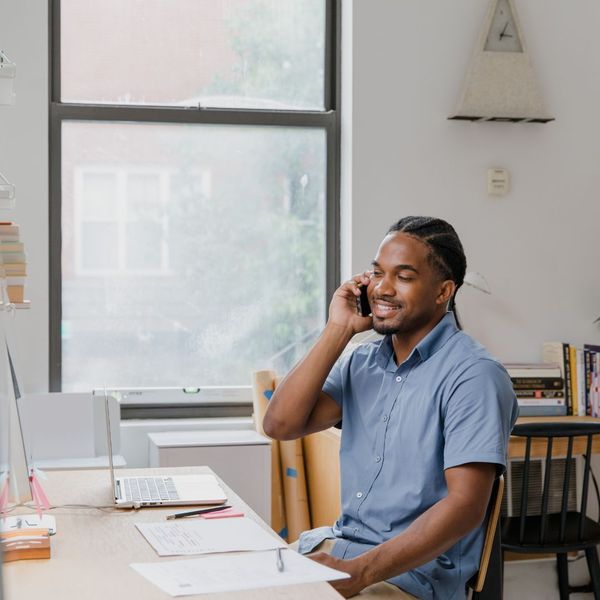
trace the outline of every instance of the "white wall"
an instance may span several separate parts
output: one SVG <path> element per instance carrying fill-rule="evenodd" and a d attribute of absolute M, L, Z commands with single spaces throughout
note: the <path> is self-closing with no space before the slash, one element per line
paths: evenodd
<path fill-rule="evenodd" d="M 14 211 L 0 211 L 0 220 L 11 220 L 19 223 L 28 258 L 29 273 L 26 297 L 31 300 L 31 309 L 16 312 L 15 321 L 15 357 L 22 387 L 29 391 L 46 391 L 48 387 L 48 116 L 48 38 L 47 1 L 3 0 L 0 9 L 0 46 L 17 65 L 16 106 L 0 106 L 0 170 L 16 188 L 16 207 Z"/>
<path fill-rule="evenodd" d="M 346 16 L 352 8 L 351 49 L 345 48 L 344 123 L 352 122 L 351 137 L 346 127 L 344 164 L 352 166 L 344 180 L 344 240 L 343 277 L 367 267 L 388 225 L 404 214 L 440 215 L 453 223 L 464 241 L 471 269 L 484 273 L 493 291 L 491 298 L 467 287 L 459 295 L 459 308 L 466 328 L 503 360 L 537 360 L 541 343 L 546 340 L 600 343 L 600 328 L 591 324 L 600 313 L 600 279 L 597 274 L 600 201 L 595 186 L 600 178 L 596 161 L 600 156 L 600 44 L 596 29 L 600 19 L 600 5 L 594 0 L 516 0 L 529 51 L 549 109 L 558 120 L 548 125 L 463 123 L 446 120 L 458 101 L 461 86 L 488 4 L 480 0 L 343 0 Z M 17 106 L 0 108 L 0 169 L 17 187 L 17 207 L 12 218 L 20 223 L 30 262 L 29 292 L 32 308 L 17 315 L 22 386 L 31 392 L 48 389 L 48 241 L 47 2 L 42 1 L 3 0 L 0 24 L 0 45 L 17 64 Z M 509 168 L 513 186 L 509 196 L 494 199 L 486 195 L 486 170 L 493 165 Z"/>
<path fill-rule="evenodd" d="M 446 121 L 459 100 L 462 82 L 488 6 L 483 0 L 353 0 L 353 134 L 352 271 L 357 272 L 367 267 L 388 226 L 403 215 L 420 214 L 444 217 L 456 227 L 465 247 L 470 269 L 484 273 L 494 294 L 490 297 L 466 287 L 458 294 L 458 306 L 465 328 L 502 360 L 538 360 L 543 340 L 600 343 L 600 327 L 591 323 L 600 313 L 600 279 L 598 272 L 600 217 L 600 63 L 600 4 L 595 0 L 516 0 L 528 50 L 548 108 L 557 121 L 544 125 Z M 512 178 L 512 190 L 504 199 L 486 196 L 486 170 L 496 165 L 508 168 Z"/>

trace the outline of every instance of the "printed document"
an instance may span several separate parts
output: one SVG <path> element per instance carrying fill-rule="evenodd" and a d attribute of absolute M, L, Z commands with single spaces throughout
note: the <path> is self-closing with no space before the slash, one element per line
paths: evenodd
<path fill-rule="evenodd" d="M 143 523 L 136 523 L 137 528 L 160 556 L 192 555 L 221 552 L 242 551 L 255 551 L 273 549 L 277 547 L 285 548 L 286 544 L 276 537 L 268 532 L 251 519 L 244 517 L 228 519 L 206 520 L 199 518 L 186 518 L 165 522 Z"/>
<path fill-rule="evenodd" d="M 242 590 L 334 580 L 348 578 L 349 574 L 329 568 L 305 557 L 288 548 L 282 551 L 283 571 L 277 570 L 276 551 L 256 552 L 248 552 L 236 554 L 217 554 L 194 559 L 163 562 L 131 564 L 131 567 L 165 592 L 173 596 L 179 596 Z"/>

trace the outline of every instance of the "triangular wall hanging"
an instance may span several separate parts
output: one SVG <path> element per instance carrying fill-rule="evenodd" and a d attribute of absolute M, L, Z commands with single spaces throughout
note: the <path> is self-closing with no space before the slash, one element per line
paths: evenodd
<path fill-rule="evenodd" d="M 542 123 L 555 120 L 546 111 L 534 72 L 529 59 L 523 34 L 513 0 L 492 0 L 463 86 L 462 96 L 457 111 L 448 119 L 479 121 L 535 122 Z"/>

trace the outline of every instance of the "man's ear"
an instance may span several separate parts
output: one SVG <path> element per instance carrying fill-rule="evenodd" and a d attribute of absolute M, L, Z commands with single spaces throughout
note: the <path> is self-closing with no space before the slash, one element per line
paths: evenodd
<path fill-rule="evenodd" d="M 444 304 L 448 303 L 454 294 L 456 290 L 456 283 L 451 280 L 444 280 L 441 284 L 439 293 L 436 299 L 436 304 Z"/>

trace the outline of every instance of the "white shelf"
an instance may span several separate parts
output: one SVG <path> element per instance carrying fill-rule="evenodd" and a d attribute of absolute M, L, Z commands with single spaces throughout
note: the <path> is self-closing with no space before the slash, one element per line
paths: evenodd
<path fill-rule="evenodd" d="M 31 302 L 28 300 L 23 301 L 25 302 L 19 303 L 15 303 L 5 304 L 1 302 L 0 303 L 0 310 L 8 309 L 13 308 L 21 310 L 24 309 L 29 309 L 31 306 Z"/>
<path fill-rule="evenodd" d="M 14 209 L 15 205 L 15 186 L 8 181 L 4 175 L 0 171 L 0 209 Z"/>
<path fill-rule="evenodd" d="M 9 59 L 4 52 L 0 50 L 0 104 L 7 105 L 13 105 L 15 102 L 14 84 L 16 76 L 16 64 Z"/>

